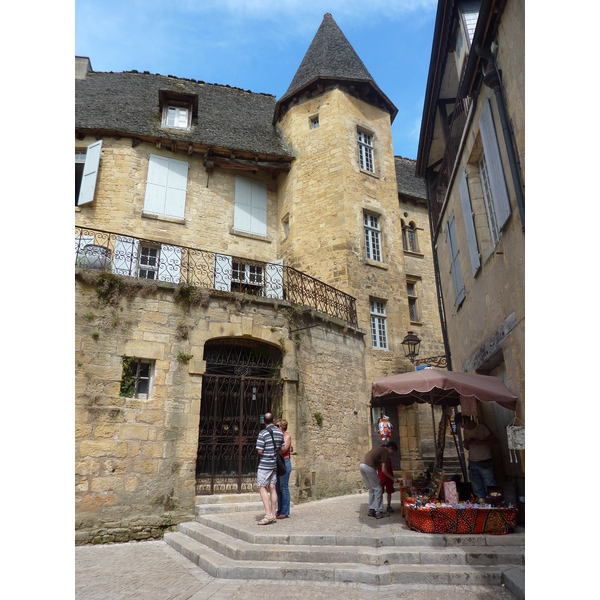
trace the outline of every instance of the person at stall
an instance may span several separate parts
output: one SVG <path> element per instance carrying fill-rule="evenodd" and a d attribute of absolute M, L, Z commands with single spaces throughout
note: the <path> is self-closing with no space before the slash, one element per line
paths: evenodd
<path fill-rule="evenodd" d="M 387 460 L 398 448 L 395 442 L 391 441 L 386 444 L 372 449 L 365 456 L 359 467 L 364 481 L 369 490 L 369 507 L 368 516 L 376 517 L 378 519 L 390 515 L 383 512 L 383 492 L 381 483 L 378 474 L 378 470 L 380 466 L 385 474 L 395 482 L 399 481 L 394 476 L 393 472 L 388 471 L 387 464 Z"/>
<path fill-rule="evenodd" d="M 498 444 L 498 439 L 492 431 L 483 423 L 476 423 L 470 418 L 464 418 L 459 412 L 454 419 L 455 423 L 463 429 L 463 445 L 469 452 L 469 465 L 468 470 L 473 492 L 479 502 L 485 501 L 487 487 L 496 485 L 493 471 L 491 446 Z"/>

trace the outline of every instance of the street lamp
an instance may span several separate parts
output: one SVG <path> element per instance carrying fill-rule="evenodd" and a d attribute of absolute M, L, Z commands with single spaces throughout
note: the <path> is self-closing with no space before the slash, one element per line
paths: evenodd
<path fill-rule="evenodd" d="M 429 357 L 416 360 L 419 353 L 421 340 L 412 331 L 408 331 L 402 343 L 405 355 L 409 360 L 417 366 L 424 365 L 430 365 L 432 364 L 437 367 L 446 368 L 447 366 L 447 359 L 445 354 L 437 356 Z"/>
<path fill-rule="evenodd" d="M 419 354 L 420 345 L 421 341 L 416 334 L 412 333 L 414 332 L 409 330 L 407 335 L 404 339 L 402 343 L 403 348 L 406 356 L 412 363 Z"/>

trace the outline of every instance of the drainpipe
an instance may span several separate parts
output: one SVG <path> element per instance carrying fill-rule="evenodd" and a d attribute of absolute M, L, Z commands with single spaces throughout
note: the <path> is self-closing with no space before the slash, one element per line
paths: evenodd
<path fill-rule="evenodd" d="M 522 224 L 522 231 L 525 232 L 525 203 L 520 174 L 512 142 L 512 137 L 509 125 L 505 103 L 501 88 L 500 75 L 497 66 L 495 56 L 491 53 L 483 51 L 478 43 L 474 48 L 476 53 L 488 62 L 488 71 L 484 75 L 484 84 L 493 90 L 495 94 L 502 127 L 511 172 L 515 190 L 520 217 Z"/>

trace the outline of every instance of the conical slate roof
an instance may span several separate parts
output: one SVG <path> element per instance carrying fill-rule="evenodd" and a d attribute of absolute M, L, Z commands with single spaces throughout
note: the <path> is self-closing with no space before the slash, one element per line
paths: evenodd
<path fill-rule="evenodd" d="M 324 17 L 322 22 L 297 71 L 284 97 L 293 94 L 317 77 L 338 78 L 368 81 L 374 82 L 373 78 L 333 18 L 328 12 Z"/>
<path fill-rule="evenodd" d="M 287 91 L 277 103 L 276 114 L 281 103 L 303 90 L 318 80 L 345 81 L 356 83 L 366 83 L 373 89 L 389 110 L 393 119 L 398 110 L 379 88 L 366 67 L 335 21 L 330 13 L 326 13 L 320 26 L 301 63 Z"/>

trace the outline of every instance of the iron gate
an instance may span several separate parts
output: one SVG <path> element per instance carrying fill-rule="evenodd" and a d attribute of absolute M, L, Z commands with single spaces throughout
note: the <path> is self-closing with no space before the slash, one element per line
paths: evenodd
<path fill-rule="evenodd" d="M 266 412 L 274 412 L 281 403 L 281 383 L 278 377 L 280 365 L 278 358 L 281 354 L 278 349 L 246 340 L 229 340 L 207 343 L 205 349 L 207 371 L 203 378 L 198 451 L 196 470 L 196 494 L 249 492 L 255 488 L 257 466 L 259 458 L 255 449 L 256 439 L 262 427 L 261 418 Z"/>

